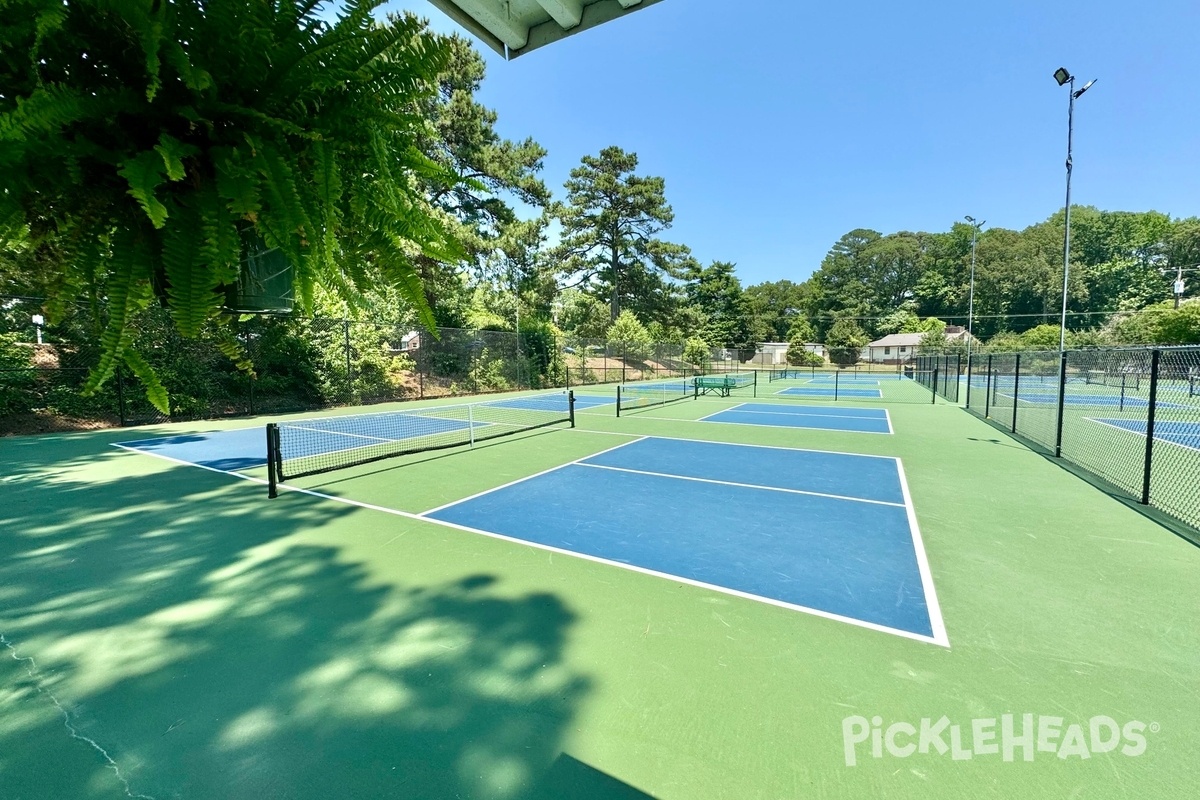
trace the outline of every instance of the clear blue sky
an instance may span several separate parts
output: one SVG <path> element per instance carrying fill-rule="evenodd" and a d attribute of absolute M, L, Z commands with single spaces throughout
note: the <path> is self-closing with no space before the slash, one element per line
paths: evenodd
<path fill-rule="evenodd" d="M 919 2 L 898 3 L 666 0 L 634 14 L 507 62 L 481 44 L 489 69 L 480 100 L 498 112 L 500 134 L 516 139 L 532 136 L 548 149 L 544 178 L 557 191 L 580 158 L 613 143 L 640 155 L 640 173 L 663 176 L 677 220 L 665 238 L 689 245 L 700 260 L 734 260 L 744 285 L 785 278 L 803 281 L 841 234 L 855 228 L 940 231 L 968 213 L 993 225 L 1021 229 L 1062 208 L 1068 93 L 1051 78 L 1059 65 L 1098 83 L 1076 103 L 1073 202 L 1113 210 L 1158 210 L 1177 217 L 1200 215 L 1200 5 L 1193 0 L 1105 1 L 1088 4 Z M 457 27 L 423 0 L 402 0 L 388 9 L 411 8 L 446 33 Z"/>

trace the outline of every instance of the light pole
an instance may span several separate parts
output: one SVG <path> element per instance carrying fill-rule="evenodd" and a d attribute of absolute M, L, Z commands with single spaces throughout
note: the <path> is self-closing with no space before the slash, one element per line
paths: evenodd
<path fill-rule="evenodd" d="M 1066 186 L 1062 309 L 1060 327 L 1059 358 L 1060 362 L 1055 451 L 1055 458 L 1060 457 L 1062 452 L 1063 422 L 1066 386 L 1067 358 L 1065 351 L 1065 339 L 1068 291 L 1070 243 L 1070 217 L 1071 205 L 1070 192 L 1072 169 L 1073 109 L 1074 101 L 1084 93 L 1096 82 L 1094 78 L 1077 91 L 1074 87 L 1075 78 L 1064 68 L 1060 67 L 1053 75 L 1060 87 L 1069 83 L 1068 142 L 1066 165 L 1067 179 Z"/>
<path fill-rule="evenodd" d="M 972 241 L 969 292 L 969 307 L 967 333 L 968 331 L 967 344 L 968 364 L 969 366 L 973 340 L 973 304 L 975 276 L 977 237 L 979 231 L 986 221 L 976 221 L 972 216 L 966 215 L 965 219 L 972 227 Z"/>
<path fill-rule="evenodd" d="M 1069 84 L 1068 143 L 1066 163 L 1067 182 L 1066 187 L 1063 284 L 1062 301 L 1062 311 L 1060 325 L 1060 354 L 1065 352 L 1065 336 L 1068 293 L 1070 241 L 1070 215 L 1071 205 L 1070 196 L 1072 169 L 1073 109 L 1074 101 L 1084 93 L 1095 83 L 1095 79 L 1088 82 L 1079 90 L 1074 89 L 1075 77 L 1064 68 L 1060 68 L 1054 72 L 1054 77 L 1060 86 Z"/>
<path fill-rule="evenodd" d="M 42 329 L 45 320 L 42 314 L 35 314 L 31 317 L 36 330 L 36 340 L 38 345 L 42 345 Z"/>

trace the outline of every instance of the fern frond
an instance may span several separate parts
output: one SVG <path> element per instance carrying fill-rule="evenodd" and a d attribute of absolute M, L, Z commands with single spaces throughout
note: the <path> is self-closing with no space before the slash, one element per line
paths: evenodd
<path fill-rule="evenodd" d="M 165 169 L 162 156 L 152 150 L 142 152 L 130 159 L 125 160 L 117 171 L 129 184 L 128 194 L 138 201 L 155 228 L 163 228 L 169 214 L 165 205 L 157 197 L 154 190 L 166 180 Z"/>
<path fill-rule="evenodd" d="M 147 398 L 154 407 L 165 415 L 170 415 L 170 404 L 168 391 L 151 365 L 134 349 L 130 347 L 123 350 L 122 359 L 142 384 L 145 389 Z"/>

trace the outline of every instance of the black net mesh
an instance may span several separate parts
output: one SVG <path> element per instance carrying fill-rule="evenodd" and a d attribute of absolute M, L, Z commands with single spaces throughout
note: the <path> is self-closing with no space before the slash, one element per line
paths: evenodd
<path fill-rule="evenodd" d="M 292 421 L 275 425 L 278 437 L 272 457 L 279 480 L 288 480 L 409 454 L 469 444 L 570 421 L 572 417 L 568 394 L 560 392 L 476 403 Z"/>
<path fill-rule="evenodd" d="M 637 384 L 623 384 L 618 386 L 616 415 L 633 410 L 658 406 L 695 397 L 696 393 L 693 379 L 681 378 L 680 379 L 651 381 Z"/>

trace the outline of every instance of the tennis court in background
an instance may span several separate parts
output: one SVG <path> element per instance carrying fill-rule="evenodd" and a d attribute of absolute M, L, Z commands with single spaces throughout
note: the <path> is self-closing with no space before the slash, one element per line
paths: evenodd
<path fill-rule="evenodd" d="M 831 385 L 811 386 L 801 386 L 789 387 L 775 393 L 779 395 L 803 397 L 826 397 L 833 398 L 837 397 L 854 398 L 882 398 L 882 392 L 878 389 L 848 387 L 842 388 L 835 388 Z"/>
<path fill-rule="evenodd" d="M 810 406 L 761 403 L 740 403 L 734 406 L 700 418 L 704 422 L 845 431 L 888 434 L 892 433 L 890 418 L 886 409 L 878 408 L 859 408 L 832 406 Z"/>

